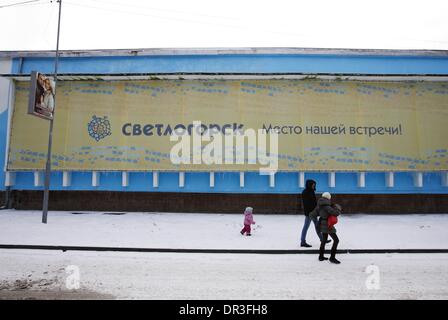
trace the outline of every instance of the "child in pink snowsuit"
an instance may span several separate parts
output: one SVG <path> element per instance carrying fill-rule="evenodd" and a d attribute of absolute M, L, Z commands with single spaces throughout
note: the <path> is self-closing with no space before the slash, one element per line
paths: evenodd
<path fill-rule="evenodd" d="M 245 209 L 244 215 L 245 215 L 244 223 L 244 227 L 240 232 L 243 236 L 245 232 L 247 236 L 251 236 L 251 225 L 256 223 L 255 222 L 253 219 L 253 213 L 252 215 L 253 209 L 254 208 L 248 207 Z"/>

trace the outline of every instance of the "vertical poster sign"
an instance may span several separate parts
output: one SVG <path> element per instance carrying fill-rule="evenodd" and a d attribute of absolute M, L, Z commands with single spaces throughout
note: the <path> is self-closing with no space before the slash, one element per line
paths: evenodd
<path fill-rule="evenodd" d="M 52 120 L 54 111 L 54 99 L 55 91 L 54 82 L 52 78 L 46 76 L 40 72 L 32 71 L 31 78 L 28 108 L 28 113 L 48 120 Z"/>

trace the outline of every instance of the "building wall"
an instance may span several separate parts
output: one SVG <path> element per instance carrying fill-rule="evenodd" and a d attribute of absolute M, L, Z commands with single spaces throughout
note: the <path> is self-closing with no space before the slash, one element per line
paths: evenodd
<path fill-rule="evenodd" d="M 333 73 L 380 74 L 448 74 L 448 57 L 382 56 L 354 56 L 332 55 L 236 55 L 229 55 L 144 56 L 102 57 L 66 57 L 60 59 L 59 73 L 161 73 L 184 72 L 213 73 Z M 44 73 L 50 73 L 54 71 L 54 58 L 31 58 L 14 59 L 12 73 L 29 73 L 33 70 L 40 70 Z"/>
<path fill-rule="evenodd" d="M 268 176 L 263 176 L 256 172 L 245 172 L 244 187 L 240 187 L 240 174 L 236 172 L 215 173 L 215 185 L 212 189 L 209 184 L 209 173 L 185 173 L 185 182 L 184 187 L 179 187 L 179 174 L 174 172 L 158 172 L 158 187 L 153 187 L 153 172 L 129 172 L 129 184 L 126 188 L 122 186 L 122 172 L 104 172 L 100 174 L 100 185 L 96 187 L 92 186 L 92 172 L 74 172 L 71 176 L 71 186 L 62 187 L 62 172 L 53 172 L 51 176 L 51 188 L 55 190 L 87 190 L 110 191 L 140 191 L 163 192 L 240 193 L 281 193 L 295 194 L 304 190 L 299 185 L 298 173 L 292 173 L 280 172 L 275 175 L 275 187 L 270 187 Z M 304 178 L 316 180 L 318 192 L 329 191 L 333 193 L 372 194 L 423 193 L 446 194 L 448 188 L 442 186 L 442 173 L 423 173 L 423 187 L 414 186 L 413 173 L 403 172 L 394 174 L 394 187 L 386 187 L 384 173 L 366 173 L 366 188 L 357 187 L 357 173 L 336 173 L 336 184 L 334 188 L 329 188 L 328 173 L 306 172 Z M 21 190 L 41 190 L 43 186 L 34 186 L 34 172 L 20 172 L 16 174 L 14 189 Z"/>
<path fill-rule="evenodd" d="M 340 73 L 357 74 L 429 74 L 448 75 L 448 56 L 410 56 L 322 55 L 265 54 L 255 55 L 227 54 L 229 55 L 171 55 L 125 56 L 64 57 L 60 59 L 59 73 L 99 74 L 118 73 L 179 73 L 186 72 L 197 73 L 325 73 L 336 74 Z M 215 173 L 215 186 L 211 189 L 209 173 L 185 173 L 185 185 L 179 188 L 179 173 L 159 173 L 159 186 L 153 187 L 153 172 L 133 172 L 129 174 L 129 186 L 122 187 L 122 172 L 104 172 L 100 174 L 100 184 L 96 187 L 92 186 L 92 172 L 72 172 L 71 177 L 71 186 L 62 187 L 62 172 L 52 172 L 51 189 L 73 191 L 79 190 L 193 193 L 293 194 L 301 192 L 299 181 L 299 173 L 276 173 L 274 187 L 270 186 L 268 176 L 262 176 L 255 172 L 245 173 L 245 187 L 240 187 L 240 176 L 239 172 Z M 307 172 L 304 178 L 317 180 L 318 192 L 328 191 L 343 194 L 446 194 L 448 190 L 446 186 L 446 172 L 423 173 L 423 187 L 414 186 L 414 173 L 402 172 L 394 173 L 394 187 L 386 187 L 386 173 L 366 173 L 366 185 L 363 189 L 357 186 L 357 173 L 336 173 L 336 186 L 329 188 L 329 175 L 325 172 Z M 7 59 L 0 60 L 1 73 L 29 74 L 33 69 L 46 73 L 53 73 L 53 58 L 30 57 L 21 59 L 15 58 L 12 62 Z M 6 108 L 8 103 L 8 81 L 0 78 L 0 149 L 6 152 L 8 113 Z M 35 177 L 33 172 L 18 172 L 15 176 L 15 183 L 12 188 L 18 190 L 42 190 L 42 186 L 34 186 Z M 0 173 L 0 190 L 5 190 L 5 172 Z M 0 165 L 4 167 L 4 156 L 0 160 Z"/>
<path fill-rule="evenodd" d="M 11 92 L 10 87 L 11 85 L 9 80 L 0 77 L 0 151 L 0 190 L 5 190 L 5 175 L 4 171 L 5 167 L 5 163 L 7 152 L 7 142 L 8 116 L 8 112 Z M 11 72 L 12 66 L 12 60 L 7 58 L 0 58 L 0 74 L 6 74 Z"/>

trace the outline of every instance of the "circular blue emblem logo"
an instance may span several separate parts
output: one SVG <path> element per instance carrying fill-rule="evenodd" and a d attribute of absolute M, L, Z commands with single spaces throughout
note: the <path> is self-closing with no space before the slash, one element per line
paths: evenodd
<path fill-rule="evenodd" d="M 88 132 L 91 137 L 97 141 L 98 141 L 110 135 L 111 135 L 111 126 L 109 121 L 105 115 L 103 118 L 94 115 L 91 120 L 88 124 Z"/>

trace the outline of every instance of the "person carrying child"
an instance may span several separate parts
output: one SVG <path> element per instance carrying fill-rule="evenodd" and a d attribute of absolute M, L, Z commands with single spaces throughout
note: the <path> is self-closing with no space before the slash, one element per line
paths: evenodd
<path fill-rule="evenodd" d="M 253 209 L 252 207 L 248 207 L 245 209 L 244 216 L 245 216 L 244 221 L 244 228 L 240 232 L 243 236 L 246 232 L 246 236 L 251 236 L 251 225 L 256 223 L 255 222 L 253 219 Z"/>
<path fill-rule="evenodd" d="M 320 248 L 319 253 L 319 261 L 329 260 L 324 255 L 325 245 L 329 235 L 333 240 L 333 244 L 331 250 L 331 255 L 329 261 L 336 264 L 341 263 L 336 258 L 336 253 L 339 240 L 338 236 L 336 234 L 336 229 L 333 225 L 337 223 L 337 216 L 341 215 L 342 209 L 339 205 L 331 203 L 331 194 L 328 192 L 323 192 L 322 197 L 318 200 L 317 207 L 317 211 L 320 218 L 320 230 L 322 233 L 322 239 Z"/>

